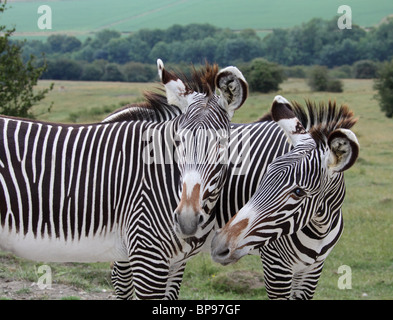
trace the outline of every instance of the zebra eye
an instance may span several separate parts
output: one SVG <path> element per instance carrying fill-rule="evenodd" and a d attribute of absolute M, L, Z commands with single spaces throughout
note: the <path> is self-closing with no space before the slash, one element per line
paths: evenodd
<path fill-rule="evenodd" d="M 293 192 L 297 197 L 304 197 L 306 194 L 306 192 L 302 189 L 298 187 L 294 189 Z"/>

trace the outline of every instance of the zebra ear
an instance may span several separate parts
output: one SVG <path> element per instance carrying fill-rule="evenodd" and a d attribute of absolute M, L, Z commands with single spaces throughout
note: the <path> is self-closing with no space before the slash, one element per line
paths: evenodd
<path fill-rule="evenodd" d="M 330 151 L 330 155 L 328 161 L 328 165 L 329 169 L 333 172 L 341 172 L 346 170 L 350 168 L 355 162 L 358 157 L 359 151 L 359 144 L 356 136 L 351 130 L 345 129 L 337 129 L 330 134 L 328 138 L 328 144 Z"/>
<path fill-rule="evenodd" d="M 247 98 L 248 94 L 248 85 L 246 80 L 243 75 L 238 68 L 231 66 L 221 70 L 217 75 L 215 81 L 216 86 L 220 93 L 223 99 L 230 118 L 232 118 L 234 111 L 241 107 L 244 103 Z"/>
<path fill-rule="evenodd" d="M 168 103 L 179 107 L 183 112 L 186 110 L 188 103 L 187 104 L 186 89 L 185 84 L 176 76 L 165 69 L 162 60 L 158 58 L 157 62 L 158 74 L 162 83 L 164 84 L 165 89 Z"/>
<path fill-rule="evenodd" d="M 283 97 L 278 95 L 274 98 L 271 110 L 271 114 L 273 119 L 285 132 L 290 141 L 295 147 L 300 144 L 302 144 L 307 140 L 311 143 L 312 138 L 297 118 L 292 110 L 290 103 Z"/>

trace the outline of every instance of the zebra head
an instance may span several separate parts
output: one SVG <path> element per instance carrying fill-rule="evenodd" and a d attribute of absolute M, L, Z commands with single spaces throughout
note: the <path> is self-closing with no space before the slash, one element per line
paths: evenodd
<path fill-rule="evenodd" d="M 345 192 L 343 172 L 352 166 L 357 159 L 359 147 L 355 134 L 349 129 L 357 121 L 353 119 L 353 114 L 346 106 L 337 111 L 334 104 L 317 112 L 309 106 L 309 120 L 304 112 L 299 118 L 295 116 L 296 108 L 292 109 L 288 101 L 278 95 L 273 102 L 271 113 L 272 118 L 285 132 L 293 146 L 292 150 L 286 154 L 275 159 L 269 166 L 256 192 L 249 201 L 222 229 L 217 231 L 212 242 L 212 258 L 217 262 L 224 264 L 235 262 L 251 250 L 266 245 L 270 242 L 285 235 L 290 235 L 307 226 L 315 236 L 323 238 L 328 235 L 333 222 L 341 211 L 341 207 Z M 307 129 L 300 122 L 308 123 Z"/>
<path fill-rule="evenodd" d="M 199 72 L 194 71 L 192 80 L 183 81 L 178 77 L 164 69 L 162 61 L 158 59 L 158 69 L 159 75 L 165 87 L 168 103 L 179 107 L 183 112 L 179 119 L 175 134 L 176 145 L 175 158 L 180 170 L 179 192 L 180 200 L 173 214 L 173 218 L 176 232 L 181 238 L 201 237 L 213 228 L 214 220 L 210 214 L 219 196 L 222 187 L 225 182 L 227 170 L 227 155 L 230 121 L 235 111 L 243 104 L 247 97 L 248 89 L 247 83 L 241 72 L 235 67 L 228 67 L 219 71 L 216 65 L 212 66 L 206 65 L 205 71 Z"/>

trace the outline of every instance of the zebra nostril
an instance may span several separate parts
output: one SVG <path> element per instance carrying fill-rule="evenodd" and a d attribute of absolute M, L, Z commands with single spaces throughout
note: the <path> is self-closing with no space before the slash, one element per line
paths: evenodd
<path fill-rule="evenodd" d="M 174 213 L 174 222 L 177 224 L 179 224 L 179 214 L 176 210 Z"/>
<path fill-rule="evenodd" d="M 202 214 L 200 214 L 198 220 L 198 225 L 202 225 L 204 222 L 204 218 Z"/>
<path fill-rule="evenodd" d="M 223 258 L 227 257 L 230 253 L 230 252 L 229 248 L 227 248 L 215 254 L 219 257 L 222 258 Z"/>

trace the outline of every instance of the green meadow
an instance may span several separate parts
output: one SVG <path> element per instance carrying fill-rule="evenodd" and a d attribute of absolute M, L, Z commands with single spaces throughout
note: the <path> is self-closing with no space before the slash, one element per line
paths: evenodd
<path fill-rule="evenodd" d="M 16 25 L 16 36 L 27 37 L 41 37 L 56 33 L 73 34 L 80 37 L 85 37 L 90 33 L 105 29 L 117 30 L 125 33 L 132 32 L 145 28 L 152 29 L 158 28 L 162 29 L 170 27 L 174 24 L 207 23 L 220 27 L 240 30 L 250 28 L 258 30 L 263 33 L 274 28 L 289 28 L 317 17 L 327 19 L 341 16 L 337 11 L 339 6 L 345 3 L 340 0 L 321 1 L 309 0 L 302 0 L 298 1 L 284 0 L 277 2 L 266 0 L 228 0 L 224 2 L 220 0 L 181 1 L 173 0 L 152 0 L 148 1 L 140 0 L 117 0 L 109 2 L 105 0 L 64 0 L 45 2 L 38 0 L 20 0 L 16 1 L 8 1 L 10 8 L 6 15 L 0 20 L 7 25 Z M 386 16 L 393 13 L 393 5 L 391 1 L 385 0 L 374 0 L 371 7 L 369 0 L 346 0 L 345 4 L 351 6 L 353 22 L 363 27 L 370 27 L 376 25 Z M 49 5 L 52 11 L 52 30 L 40 30 L 37 25 L 37 21 L 40 16 L 37 12 L 39 5 Z"/>
<path fill-rule="evenodd" d="M 290 79 L 282 83 L 280 92 L 269 94 L 261 94 L 253 93 L 235 116 L 234 122 L 246 122 L 254 120 L 269 110 L 271 102 L 276 94 L 280 94 L 291 100 L 302 102 L 306 99 L 318 101 L 336 100 L 338 104 L 344 103 L 349 105 L 354 111 L 359 120 L 354 129 L 361 146 L 358 162 L 345 175 L 347 191 L 343 208 L 345 225 L 343 236 L 326 261 L 324 269 L 314 299 L 393 299 L 393 256 L 392 252 L 393 234 L 393 120 L 385 117 L 374 98 L 373 80 L 344 79 L 344 93 L 311 92 L 304 79 Z M 56 82 L 53 91 L 34 110 L 42 120 L 72 123 L 79 122 L 100 121 L 109 112 L 120 105 L 130 102 L 141 101 L 143 90 L 156 88 L 158 84 L 113 83 L 97 82 L 63 82 Z M 199 254 L 188 263 L 179 299 L 267 299 L 263 283 L 263 270 L 259 257 L 249 256 L 232 265 L 224 267 L 213 262 L 208 254 Z M 91 264 L 82 264 L 51 264 L 53 281 L 75 286 L 90 291 L 106 289 L 111 291 L 109 263 Z M 36 269 L 41 263 L 27 261 L 2 252 L 0 256 L 0 278 L 11 280 L 26 280 L 32 282 L 37 282 Z M 344 265 L 351 268 L 351 289 L 341 290 L 338 285 L 341 276 L 339 268 Z M 47 87 L 51 81 L 40 81 L 39 86 Z M 50 113 L 46 112 L 52 100 L 54 104 Z"/>

